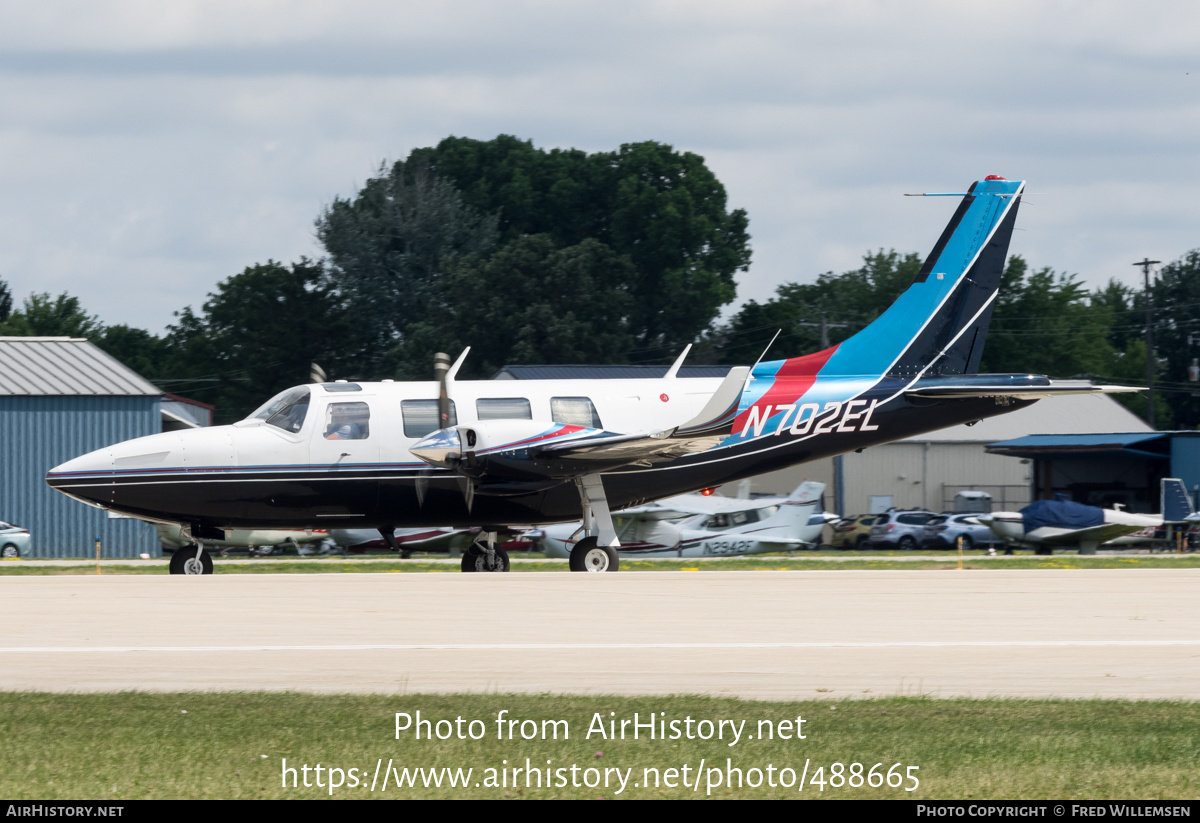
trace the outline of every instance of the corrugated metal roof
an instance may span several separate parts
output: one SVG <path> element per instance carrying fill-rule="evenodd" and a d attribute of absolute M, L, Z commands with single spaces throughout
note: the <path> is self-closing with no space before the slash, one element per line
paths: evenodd
<path fill-rule="evenodd" d="M 1028 407 L 982 420 L 974 426 L 961 425 L 911 437 L 907 441 L 928 442 L 963 442 L 990 443 L 1023 437 L 1034 434 L 1102 434 L 1111 432 L 1140 433 L 1154 433 L 1153 429 L 1110 396 L 1099 394 L 1057 396 L 1041 400 Z"/>
<path fill-rule="evenodd" d="M 1035 458 L 1110 456 L 1119 453 L 1164 459 L 1169 459 L 1171 455 L 1171 440 L 1176 437 L 1200 437 L 1200 431 L 1181 432 L 1119 433 L 1071 435 L 1034 435 L 990 444 L 987 448 L 988 453 L 1009 456 Z"/>
<path fill-rule="evenodd" d="M 506 365 L 497 372 L 493 379 L 545 380 L 550 379 L 643 379 L 664 377 L 669 365 L 633 365 L 609 364 L 602 365 Z M 682 365 L 677 376 L 684 378 L 724 378 L 732 367 L 728 366 Z"/>
<path fill-rule="evenodd" d="M 85 339 L 61 337 L 0 337 L 0 396 L 142 396 L 162 394 L 161 390 Z"/>

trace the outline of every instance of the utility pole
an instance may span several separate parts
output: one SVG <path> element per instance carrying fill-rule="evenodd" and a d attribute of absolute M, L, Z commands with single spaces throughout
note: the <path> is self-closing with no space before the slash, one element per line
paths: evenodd
<path fill-rule="evenodd" d="M 828 332 L 829 328 L 837 328 L 846 327 L 850 325 L 849 323 L 834 322 L 828 322 L 824 310 L 821 310 L 819 323 L 807 322 L 801 322 L 796 325 L 810 327 L 818 327 L 820 330 L 820 350 L 824 350 L 830 347 Z"/>
<path fill-rule="evenodd" d="M 1144 277 L 1145 313 L 1145 332 L 1147 355 L 1147 373 L 1148 395 L 1147 422 L 1152 429 L 1156 428 L 1155 424 L 1154 403 L 1154 383 L 1155 361 L 1153 343 L 1153 328 L 1152 324 L 1153 300 L 1150 285 L 1150 267 L 1162 262 L 1145 258 L 1141 261 L 1131 264 L 1142 268 Z"/>

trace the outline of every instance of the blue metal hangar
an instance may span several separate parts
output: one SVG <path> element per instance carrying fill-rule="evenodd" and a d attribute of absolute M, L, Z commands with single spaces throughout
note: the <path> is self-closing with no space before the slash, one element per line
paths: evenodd
<path fill-rule="evenodd" d="M 104 557 L 137 557 L 143 553 L 161 556 L 161 545 L 151 525 L 138 520 L 110 517 L 106 511 L 82 504 L 50 489 L 44 479 L 47 470 L 73 457 L 123 440 L 160 432 L 167 425 L 203 425 L 203 411 L 190 408 L 196 404 L 164 404 L 161 390 L 83 338 L 0 337 L 0 520 L 29 529 L 31 557 L 93 557 L 96 539 L 100 539 Z"/>
<path fill-rule="evenodd" d="M 1160 504 L 1160 480 L 1165 477 L 1181 478 L 1195 500 L 1200 496 L 1200 431 L 1137 431 L 1131 432 L 1056 434 L 1036 434 L 993 443 L 987 446 L 987 453 L 1019 458 L 1033 463 L 1031 499 L 1054 499 L 1058 494 L 1076 502 L 1109 509 L 1116 503 L 1135 513 L 1158 513 Z"/>

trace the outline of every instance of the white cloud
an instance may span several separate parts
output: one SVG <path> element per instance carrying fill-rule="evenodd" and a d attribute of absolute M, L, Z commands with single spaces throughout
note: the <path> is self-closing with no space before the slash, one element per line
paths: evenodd
<path fill-rule="evenodd" d="M 905 200 L 904 191 L 960 188 L 988 172 L 1031 181 L 1013 247 L 1033 263 L 1078 272 L 1095 285 L 1113 276 L 1135 283 L 1132 261 L 1146 254 L 1167 261 L 1200 244 L 1191 182 L 1200 170 L 1193 146 L 1200 122 L 1200 63 L 1193 48 L 1200 8 L 1181 1 L 1139 6 L 1120 3 L 770 2 L 549 3 L 206 2 L 9 3 L 0 10 L 0 270 L 19 297 L 33 290 L 70 291 L 106 320 L 160 329 L 186 303 L 198 304 L 218 281 L 258 261 L 316 255 L 311 222 L 334 196 L 350 194 L 380 163 L 451 134 L 487 139 L 508 132 L 547 146 L 603 150 L 649 138 L 702 154 L 729 190 L 730 206 L 749 210 L 755 260 L 739 296 L 765 300 L 779 283 L 854 266 L 863 252 L 881 247 L 926 252 L 947 218 L 945 203 Z"/>

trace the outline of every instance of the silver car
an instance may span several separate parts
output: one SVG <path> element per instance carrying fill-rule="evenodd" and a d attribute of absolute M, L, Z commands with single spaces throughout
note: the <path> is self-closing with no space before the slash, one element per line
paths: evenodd
<path fill-rule="evenodd" d="M 1002 541 L 986 526 L 976 519 L 976 513 L 943 514 L 930 520 L 924 527 L 925 533 L 921 548 L 944 549 L 956 549 L 957 538 L 961 535 L 963 540 L 963 550 L 969 550 L 978 546 L 992 547 L 1002 545 Z"/>
<path fill-rule="evenodd" d="M 893 509 L 879 515 L 871 528 L 869 547 L 875 549 L 894 547 L 903 550 L 916 550 L 925 536 L 924 527 L 929 520 L 937 516 L 931 512 L 919 510 L 898 511 Z"/>
<path fill-rule="evenodd" d="M 0 557 L 7 559 L 28 556 L 30 551 L 30 535 L 29 530 L 0 520 Z"/>

